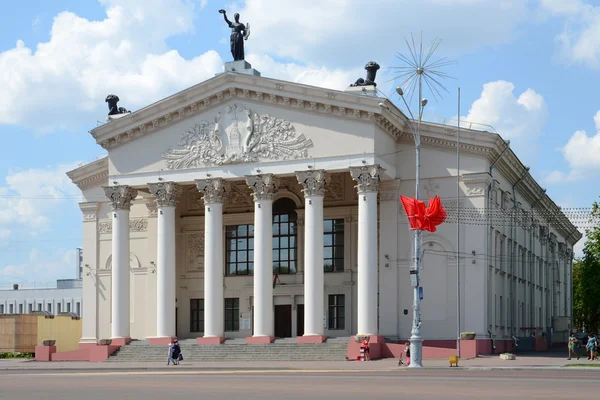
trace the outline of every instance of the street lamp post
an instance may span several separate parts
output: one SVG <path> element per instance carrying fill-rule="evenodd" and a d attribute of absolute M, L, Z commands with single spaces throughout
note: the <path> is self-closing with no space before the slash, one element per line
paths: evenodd
<path fill-rule="evenodd" d="M 413 318 L 411 335 L 410 340 L 410 345 L 411 361 L 408 368 L 422 368 L 422 339 L 420 335 L 420 329 L 421 323 L 419 287 L 420 283 L 419 273 L 422 259 L 422 235 L 420 229 L 415 229 L 412 267 L 410 271 L 411 277 L 411 284 L 413 288 Z M 415 144 L 415 198 L 419 200 L 420 178 L 420 130 L 423 112 L 428 100 L 424 98 L 421 98 L 422 90 L 421 84 L 419 83 L 419 108 L 416 130 L 413 123 L 413 136 Z M 415 119 L 405 99 L 403 89 L 399 86 L 395 89 L 404 102 L 414 123 Z M 390 108 L 383 103 L 380 103 L 380 107 L 384 108 L 393 113 Z"/>

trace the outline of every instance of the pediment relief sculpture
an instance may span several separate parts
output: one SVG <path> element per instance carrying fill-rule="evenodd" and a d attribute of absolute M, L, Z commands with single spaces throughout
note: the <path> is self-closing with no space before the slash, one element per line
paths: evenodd
<path fill-rule="evenodd" d="M 308 158 L 308 149 L 313 147 L 312 141 L 301 134 L 297 137 L 293 125 L 288 121 L 265 114 L 260 115 L 239 104 L 234 104 L 226 107 L 223 113 L 218 112 L 213 121 L 202 121 L 191 127 L 184 133 L 179 145 L 181 149 L 170 149 L 163 154 L 169 169 L 177 169 L 194 168 L 213 165 L 235 164 L 263 160 L 282 160 Z"/>

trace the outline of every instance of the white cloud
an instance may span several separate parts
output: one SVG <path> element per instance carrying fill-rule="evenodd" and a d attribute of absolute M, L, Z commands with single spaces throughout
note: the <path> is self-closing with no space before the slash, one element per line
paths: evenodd
<path fill-rule="evenodd" d="M 596 135 L 590 136 L 583 130 L 579 130 L 574 133 L 564 147 L 558 149 L 562 154 L 569 167 L 569 172 L 565 173 L 558 171 L 552 171 L 547 175 L 546 180 L 549 183 L 559 183 L 570 182 L 578 180 L 598 177 L 600 173 L 600 110 L 594 116 Z"/>
<path fill-rule="evenodd" d="M 168 50 L 165 40 L 174 35 L 192 32 L 194 11 L 197 3 L 187 0 L 100 0 L 106 8 L 106 18 L 100 21 L 92 21 L 64 11 L 55 17 L 48 42 L 40 43 L 32 50 L 20 39 L 13 49 L 0 53 L 0 93 L 0 124 L 18 124 L 35 128 L 41 132 L 59 128 L 70 128 L 79 123 L 98 119 L 99 109 L 107 107 L 103 100 L 108 93 L 117 93 L 122 100 L 121 106 L 131 109 L 147 104 L 213 76 L 221 67 L 222 61 L 216 52 L 210 51 L 186 61 L 176 50 Z"/>
<path fill-rule="evenodd" d="M 260 71 L 262 75 L 277 79 L 338 90 L 342 90 L 361 77 L 366 74 L 363 68 L 345 69 L 330 69 L 324 66 L 320 66 L 312 64 L 306 65 L 300 65 L 294 62 L 286 63 L 277 63 L 272 58 L 267 55 L 259 56 L 254 54 L 250 54 L 246 57 L 253 67 Z"/>
<path fill-rule="evenodd" d="M 547 120 L 547 106 L 543 97 L 532 89 L 528 88 L 517 97 L 514 93 L 515 87 L 511 82 L 503 81 L 495 81 L 483 85 L 483 89 L 479 98 L 473 102 L 468 114 L 465 119 L 470 122 L 490 125 L 505 139 L 511 140 L 511 147 L 523 161 L 530 162 L 535 158 L 535 153 L 531 151 L 531 146 L 540 134 Z"/>
<path fill-rule="evenodd" d="M 52 216 L 59 212 L 59 207 L 64 206 L 66 201 L 70 201 L 75 205 L 76 198 L 80 193 L 77 188 L 66 175 L 67 171 L 76 168 L 77 163 L 60 165 L 43 169 L 30 169 L 14 171 L 10 171 L 5 180 L 7 185 L 0 186 L 0 224 L 7 226 L 11 224 L 17 224 L 25 226 L 33 233 L 46 232 L 50 227 Z"/>
<path fill-rule="evenodd" d="M 392 60 L 396 51 L 406 51 L 403 36 L 426 31 L 425 42 L 431 41 L 435 35 L 444 38 L 443 52 L 451 53 L 473 50 L 480 47 L 508 42 L 516 36 L 517 27 L 528 18 L 527 0 L 504 1 L 492 0 L 424 0 L 420 1 L 400 0 L 357 1 L 349 0 L 303 0 L 301 4 L 297 2 L 276 0 L 247 0 L 245 9 L 240 10 L 241 22 L 250 22 L 252 34 L 247 47 L 250 51 L 257 54 L 270 54 L 278 57 L 345 66 L 361 64 L 372 59 L 381 63 Z"/>
<path fill-rule="evenodd" d="M 51 252 L 45 251 L 43 252 L 36 248 L 30 250 L 27 262 L 17 265 L 6 265 L 0 268 L 0 284 L 6 285 L 7 284 L 29 282 L 37 282 L 50 283 L 56 279 L 73 277 L 73 273 L 76 254 L 74 250 L 55 248 Z"/>
<path fill-rule="evenodd" d="M 600 68 L 600 6 L 596 5 L 588 4 L 578 0 L 541 0 L 542 9 L 554 16 L 565 18 L 565 23 L 563 31 L 556 37 L 556 41 L 559 47 L 557 55 L 561 62 L 568 65 L 584 65 L 593 68 Z"/>

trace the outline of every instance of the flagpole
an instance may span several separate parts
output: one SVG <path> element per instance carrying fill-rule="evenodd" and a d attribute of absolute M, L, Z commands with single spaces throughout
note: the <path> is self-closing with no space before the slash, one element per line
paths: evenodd
<path fill-rule="evenodd" d="M 457 141 L 457 191 L 456 195 L 457 205 L 456 209 L 457 215 L 456 233 L 457 239 L 456 257 L 457 263 L 457 274 L 456 278 L 457 284 L 457 355 L 460 359 L 461 353 L 461 309 L 460 264 L 460 117 L 460 86 L 458 89 L 458 118 Z"/>

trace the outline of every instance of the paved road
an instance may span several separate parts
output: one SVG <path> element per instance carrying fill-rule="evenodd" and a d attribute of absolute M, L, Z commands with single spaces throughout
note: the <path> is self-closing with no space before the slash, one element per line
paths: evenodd
<path fill-rule="evenodd" d="M 409 398 L 422 400 L 437 399 L 570 399 L 574 400 L 595 398 L 600 384 L 600 371 L 481 371 L 441 370 L 377 372 L 357 371 L 323 371 L 318 373 L 299 371 L 272 372 L 224 371 L 168 371 L 162 372 L 134 372 L 116 371 L 75 373 L 59 372 L 0 372 L 0 399 L 92 400 L 161 400 L 175 397 L 179 399 L 240 399 L 249 400 L 271 398 L 291 400 L 300 399 L 354 400 L 367 398 L 380 400 Z"/>

